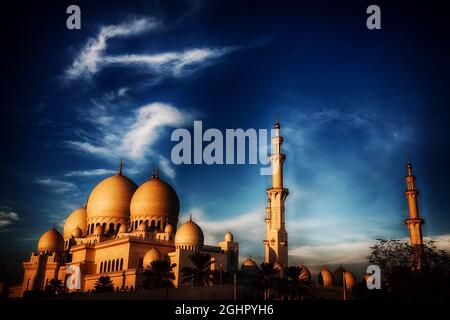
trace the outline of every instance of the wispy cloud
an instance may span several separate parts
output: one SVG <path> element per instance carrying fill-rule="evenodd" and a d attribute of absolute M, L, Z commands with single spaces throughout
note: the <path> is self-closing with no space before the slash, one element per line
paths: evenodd
<path fill-rule="evenodd" d="M 97 176 L 113 174 L 116 172 L 114 170 L 106 169 L 92 169 L 90 170 L 85 170 L 69 171 L 64 174 L 64 176 L 69 177 L 82 177 Z"/>
<path fill-rule="evenodd" d="M 110 25 L 101 27 L 99 34 L 94 38 L 89 38 L 87 43 L 77 56 L 70 67 L 66 71 L 66 77 L 69 79 L 76 79 L 82 77 L 87 77 L 99 71 L 103 63 L 103 55 L 108 46 L 108 42 L 112 39 L 120 37 L 127 37 L 136 35 L 149 30 L 153 30 L 159 27 L 160 23 L 152 19 L 146 18 L 141 18 L 135 20 L 117 25 Z"/>
<path fill-rule="evenodd" d="M 72 191 L 77 190 L 77 186 L 73 183 L 72 182 L 64 181 L 47 177 L 43 177 L 41 178 L 37 177 L 34 181 L 39 184 L 48 187 L 50 192 L 52 192 L 56 194 L 63 194 Z"/>
<path fill-rule="evenodd" d="M 8 210 L 4 210 L 0 211 L 0 229 L 2 229 L 14 223 L 15 222 L 20 220 L 19 216 L 16 212 Z"/>
<path fill-rule="evenodd" d="M 169 161 L 160 155 L 154 154 L 150 148 L 159 138 L 164 129 L 168 127 L 177 127 L 189 122 L 192 116 L 169 104 L 158 102 L 147 104 L 136 109 L 131 116 L 117 116 L 109 115 L 108 110 L 104 108 L 97 109 L 98 117 L 90 121 L 97 121 L 96 126 L 100 133 L 96 135 L 88 137 L 83 140 L 75 140 L 67 141 L 67 145 L 72 148 L 106 159 L 116 161 L 121 158 L 128 159 L 136 163 L 144 162 L 149 157 L 155 157 L 154 161 L 158 161 L 161 168 L 169 177 L 174 177 L 175 173 Z"/>
<path fill-rule="evenodd" d="M 162 24 L 150 18 L 142 18 L 133 21 L 117 25 L 111 25 L 102 27 L 98 35 L 94 38 L 90 38 L 87 43 L 77 56 L 65 73 L 67 79 L 71 80 L 79 78 L 83 78 L 88 79 L 103 68 L 114 66 L 123 66 L 139 68 L 139 72 L 145 72 L 154 76 L 153 80 L 157 82 L 165 77 L 175 77 L 175 78 L 188 76 L 200 68 L 208 65 L 219 58 L 237 49 L 237 47 L 225 47 L 211 48 L 207 47 L 197 48 L 190 48 L 178 51 L 173 51 L 160 53 L 144 54 L 127 54 L 107 55 L 108 42 L 115 38 L 135 36 L 151 30 L 157 30 Z"/>

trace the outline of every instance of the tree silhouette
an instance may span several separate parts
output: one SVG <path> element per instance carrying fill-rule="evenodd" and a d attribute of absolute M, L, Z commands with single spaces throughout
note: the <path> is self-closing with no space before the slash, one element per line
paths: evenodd
<path fill-rule="evenodd" d="M 287 291 L 289 298 L 294 299 L 302 299 L 309 296 L 309 291 L 310 287 L 308 283 L 300 280 L 300 276 L 303 270 L 303 267 L 297 266 L 291 266 L 286 269 L 287 276 L 287 280 L 284 287 L 285 287 L 287 283 Z"/>
<path fill-rule="evenodd" d="M 449 253 L 443 250 L 438 250 L 433 241 L 429 241 L 420 246 L 411 246 L 409 243 L 398 240 L 387 240 L 379 239 L 375 245 L 371 248 L 371 253 L 368 258 L 370 263 L 380 267 L 382 275 L 382 286 L 381 290 L 367 290 L 365 282 L 354 291 L 358 297 L 367 298 L 394 299 L 450 299 L 450 257 Z"/>
<path fill-rule="evenodd" d="M 51 294 L 60 294 L 64 292 L 64 287 L 62 281 L 58 279 L 51 279 L 47 285 L 45 289 L 45 291 L 46 291 Z"/>
<path fill-rule="evenodd" d="M 108 276 L 100 276 L 96 282 L 94 288 L 95 288 L 95 292 L 113 292 L 114 290 L 114 286 L 112 281 L 110 277 Z"/>
<path fill-rule="evenodd" d="M 182 277 L 182 284 L 190 284 L 194 286 L 208 286 L 213 284 L 212 277 L 211 265 L 213 262 L 209 254 L 205 254 L 200 252 L 195 252 L 188 257 L 191 261 L 194 267 L 185 267 L 181 269 Z"/>
<path fill-rule="evenodd" d="M 147 289 L 158 288 L 170 288 L 174 287 L 173 281 L 175 277 L 173 270 L 176 266 L 176 264 L 171 264 L 164 260 L 156 260 L 152 261 L 150 267 L 145 270 L 144 273 L 145 278 L 142 284 L 143 288 Z"/>
<path fill-rule="evenodd" d="M 280 279 L 276 276 L 279 274 L 279 270 L 276 269 L 273 263 L 262 263 L 254 280 L 253 285 L 255 288 L 262 289 L 264 294 L 264 300 L 268 300 L 274 292 L 280 288 Z"/>

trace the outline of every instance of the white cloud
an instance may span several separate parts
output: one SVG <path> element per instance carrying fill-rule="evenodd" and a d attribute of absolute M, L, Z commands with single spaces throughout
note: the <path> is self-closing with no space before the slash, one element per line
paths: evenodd
<path fill-rule="evenodd" d="M 72 191 L 77 190 L 77 186 L 73 183 L 72 182 L 64 181 L 46 177 L 42 177 L 44 178 L 36 178 L 35 181 L 36 183 L 49 187 L 49 190 L 54 193 L 59 194 L 63 194 Z"/>
<path fill-rule="evenodd" d="M 0 211 L 0 229 L 10 225 L 16 221 L 20 220 L 19 215 L 15 212 L 11 211 L 7 210 L 9 211 Z"/>
<path fill-rule="evenodd" d="M 80 78 L 88 78 L 99 71 L 103 68 L 114 65 L 136 67 L 142 71 L 150 73 L 155 76 L 156 83 L 161 78 L 166 76 L 177 77 L 184 77 L 193 73 L 201 67 L 209 64 L 214 60 L 219 58 L 235 50 L 235 47 L 210 48 L 192 48 L 184 50 L 150 54 L 124 54 L 110 55 L 104 54 L 108 47 L 108 42 L 114 38 L 134 36 L 150 30 L 155 30 L 159 28 L 161 24 L 151 19 L 139 19 L 119 25 L 111 25 L 102 27 L 97 37 L 89 39 L 87 43 L 75 59 L 72 64 L 66 71 L 66 78 L 70 80 Z M 110 95 L 105 98 L 113 97 Z"/>
<path fill-rule="evenodd" d="M 77 176 L 80 177 L 84 177 L 95 176 L 113 174 L 117 172 L 115 170 L 105 169 L 92 169 L 90 170 L 85 170 L 69 171 L 64 174 L 64 176 L 69 177 Z"/>
<path fill-rule="evenodd" d="M 108 41 L 114 38 L 121 37 L 126 37 L 136 35 L 149 30 L 156 29 L 160 24 L 154 20 L 146 18 L 142 18 L 118 25 L 110 25 L 102 27 L 96 38 L 89 38 L 87 43 L 75 59 L 71 66 L 66 71 L 66 77 L 69 79 L 75 79 L 81 77 L 86 77 L 99 71 L 99 64 L 102 64 L 103 56 L 104 51 L 107 49 Z"/>
<path fill-rule="evenodd" d="M 84 141 L 67 141 L 69 147 L 103 158 L 114 161 L 121 159 L 127 159 L 137 164 L 147 161 L 149 157 L 155 157 L 153 161 L 157 161 L 162 171 L 168 176 L 172 178 L 175 176 L 175 172 L 168 160 L 160 155 L 156 155 L 150 148 L 159 138 L 164 129 L 168 127 L 178 127 L 189 122 L 193 116 L 184 112 L 169 104 L 159 102 L 155 102 L 136 109 L 132 115 L 128 117 L 110 116 L 107 109 L 100 107 L 95 111 L 96 117 L 90 119 L 95 123 L 100 134 L 89 138 L 85 138 Z M 102 121 L 94 122 L 98 119 L 102 119 L 106 117 L 110 120 L 106 122 Z"/>

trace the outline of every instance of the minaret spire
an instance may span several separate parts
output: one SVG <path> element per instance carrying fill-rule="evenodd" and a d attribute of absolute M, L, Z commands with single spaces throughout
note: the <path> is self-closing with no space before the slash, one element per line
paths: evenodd
<path fill-rule="evenodd" d="M 407 199 L 409 211 L 409 218 L 405 220 L 405 224 L 406 224 L 409 230 L 410 238 L 410 244 L 417 248 L 415 260 L 415 267 L 420 270 L 421 264 L 421 251 L 423 244 L 422 226 L 425 222 L 425 220 L 420 218 L 419 213 L 418 202 L 417 197 L 419 193 L 415 186 L 415 177 L 413 174 L 412 165 L 410 161 L 408 161 L 407 168 L 407 176 L 405 177 L 406 183 L 407 188 L 405 192 L 405 195 Z"/>
<path fill-rule="evenodd" d="M 265 218 L 266 226 L 266 237 L 264 241 L 265 253 L 265 263 L 279 263 L 284 266 L 288 265 L 287 244 L 287 239 L 288 235 L 285 229 L 285 199 L 289 193 L 288 189 L 283 187 L 283 164 L 286 156 L 282 153 L 283 138 L 280 135 L 280 126 L 277 114 L 274 127 L 275 131 L 272 140 L 272 152 L 270 156 L 272 171 L 272 187 L 266 190 L 268 198 Z"/>

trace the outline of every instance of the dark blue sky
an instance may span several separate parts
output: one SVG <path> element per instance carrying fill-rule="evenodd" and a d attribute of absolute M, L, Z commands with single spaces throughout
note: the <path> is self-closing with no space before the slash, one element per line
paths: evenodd
<path fill-rule="evenodd" d="M 146 180 L 153 164 L 159 164 L 163 177 L 174 186 L 180 196 L 182 220 L 190 211 L 203 228 L 208 241 L 214 243 L 230 228 L 241 245 L 241 255 L 261 259 L 265 195 L 271 177 L 259 175 L 259 166 L 251 165 L 172 165 L 170 133 L 177 127 L 192 129 L 193 120 L 202 120 L 204 128 L 271 128 L 276 112 L 280 116 L 286 151 L 285 182 L 291 193 L 286 203 L 291 262 L 314 265 L 329 264 L 361 264 L 373 238 L 406 238 L 408 229 L 402 223 L 408 213 L 403 193 L 407 157 L 413 162 L 420 194 L 421 214 L 427 221 L 423 232 L 448 247 L 450 226 L 449 113 L 449 18 L 440 3 L 400 1 L 378 2 L 382 12 L 382 30 L 371 31 L 366 28 L 366 7 L 373 2 L 353 2 L 310 1 L 306 2 L 244 1 L 204 2 L 195 1 L 77 2 L 82 12 L 82 31 L 69 31 L 65 26 L 67 1 L 40 2 L 16 3 L 3 18 L 2 78 L 0 141 L 1 150 L 0 165 L 0 260 L 11 273 L 32 251 L 40 234 L 53 225 L 60 227 L 68 214 L 83 204 L 96 183 L 116 170 L 119 159 L 124 158 L 124 172 L 138 184 Z"/>

